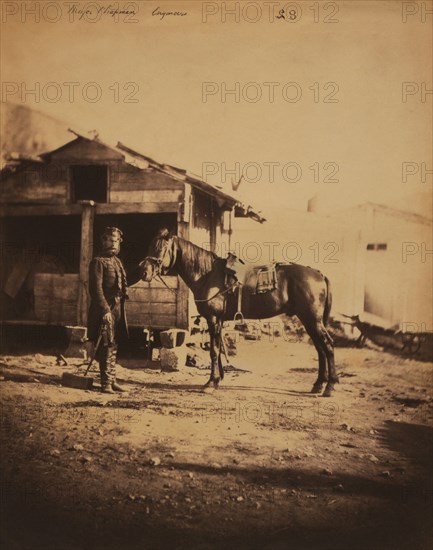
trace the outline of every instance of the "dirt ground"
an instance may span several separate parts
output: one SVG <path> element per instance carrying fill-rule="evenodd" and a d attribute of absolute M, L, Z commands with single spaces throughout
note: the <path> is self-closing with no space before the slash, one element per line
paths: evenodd
<path fill-rule="evenodd" d="M 56 366 L 55 356 L 45 354 L 1 355 L 1 464 L 2 548 L 10 550 L 147 549 L 322 549 L 422 550 L 432 547 L 432 435 L 433 413 L 431 364 L 373 349 L 336 348 L 336 362 L 341 379 L 334 396 L 328 400 L 308 393 L 316 377 L 317 365 L 315 350 L 308 342 L 292 342 L 264 337 L 259 341 L 240 340 L 233 364 L 218 391 L 206 394 L 200 390 L 210 374 L 207 370 L 185 366 L 177 372 L 161 372 L 156 363 L 144 364 L 142 358 L 120 360 L 117 377 L 129 391 L 127 395 L 103 395 L 96 389 L 89 392 L 60 386 L 61 373 L 74 371 L 74 367 Z"/>

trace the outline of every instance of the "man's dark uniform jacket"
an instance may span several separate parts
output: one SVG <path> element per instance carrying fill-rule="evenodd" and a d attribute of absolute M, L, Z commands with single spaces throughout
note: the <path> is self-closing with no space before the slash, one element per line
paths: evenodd
<path fill-rule="evenodd" d="M 111 311 L 113 318 L 114 331 L 116 335 L 122 328 L 127 332 L 127 326 L 124 311 L 124 301 L 127 297 L 127 278 L 126 273 L 121 261 L 115 256 L 101 256 L 93 258 L 89 266 L 89 290 L 91 299 L 88 317 L 88 331 L 87 335 L 90 341 L 96 342 L 98 338 L 103 315 Z"/>

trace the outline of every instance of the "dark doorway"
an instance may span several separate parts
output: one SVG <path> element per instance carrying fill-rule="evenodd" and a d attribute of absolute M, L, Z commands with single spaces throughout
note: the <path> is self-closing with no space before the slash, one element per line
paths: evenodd
<path fill-rule="evenodd" d="M 72 175 L 72 183 L 71 194 L 72 202 L 76 202 L 82 200 L 92 200 L 99 203 L 107 203 L 108 173 L 108 167 L 103 165 L 78 165 L 71 167 Z"/>
<path fill-rule="evenodd" d="M 81 216 L 36 216 L 7 217 L 1 218 L 0 245 L 3 253 L 0 265 L 0 319 L 35 319 L 34 307 L 35 303 L 35 273 L 68 274 L 78 274 L 80 258 L 81 236 Z"/>
<path fill-rule="evenodd" d="M 176 213 L 161 213 L 159 214 L 118 214 L 96 215 L 94 225 L 94 255 L 98 254 L 100 250 L 100 237 L 105 227 L 110 226 L 114 226 L 120 228 L 123 233 L 123 241 L 121 248 L 120 256 L 127 270 L 135 268 L 138 264 L 147 255 L 149 246 L 151 241 L 156 235 L 159 229 L 165 227 L 176 234 L 177 224 L 177 217 Z"/>
<path fill-rule="evenodd" d="M 100 252 L 100 237 L 105 227 L 110 226 L 118 227 L 123 233 L 123 240 L 119 256 L 123 263 L 128 274 L 134 273 L 140 261 L 146 257 L 151 240 L 155 237 L 159 229 L 166 227 L 175 234 L 177 227 L 177 213 L 160 213 L 158 214 L 110 214 L 96 215 L 94 223 L 94 256 Z M 138 325 L 132 316 L 128 316 L 129 334 L 129 341 L 123 333 L 119 335 L 119 354 L 124 357 L 129 355 L 133 356 L 134 352 L 148 344 L 145 340 L 143 333 L 143 327 Z"/>

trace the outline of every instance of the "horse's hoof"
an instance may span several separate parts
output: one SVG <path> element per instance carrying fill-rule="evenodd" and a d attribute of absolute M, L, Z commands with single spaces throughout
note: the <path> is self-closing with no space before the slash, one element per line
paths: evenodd
<path fill-rule="evenodd" d="M 321 392 L 323 388 L 323 384 L 321 383 L 317 384 L 314 384 L 312 388 L 311 393 L 316 394 L 321 393 Z"/>
<path fill-rule="evenodd" d="M 214 386 L 212 386 L 207 384 L 205 385 L 204 385 L 201 391 L 206 394 L 213 394 L 215 390 Z"/>
<path fill-rule="evenodd" d="M 322 397 L 331 397 L 334 389 L 334 387 L 332 386 L 327 385 L 324 392 L 323 391 Z"/>

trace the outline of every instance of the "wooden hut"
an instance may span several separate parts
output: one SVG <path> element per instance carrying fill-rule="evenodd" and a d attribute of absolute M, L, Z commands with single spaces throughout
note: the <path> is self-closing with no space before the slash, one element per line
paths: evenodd
<path fill-rule="evenodd" d="M 115 146 L 106 145 L 97 138 L 90 139 L 74 132 L 76 138 L 57 149 L 34 157 L 21 158 L 18 154 L 2 171 L 0 198 L 2 265 L 0 271 L 1 298 L 0 309 L 2 322 L 86 326 L 88 304 L 88 265 L 98 244 L 101 231 L 106 225 L 116 225 L 124 231 L 124 241 L 121 256 L 127 268 L 145 257 L 150 242 L 160 227 L 169 227 L 182 237 L 201 245 L 220 250 L 223 242 L 227 251 L 230 245 L 232 215 L 247 216 L 263 221 L 250 207 L 244 207 L 232 196 L 181 169 L 157 162 L 119 143 Z M 158 282 L 147 283 L 141 282 L 131 288 L 127 309 L 129 324 L 133 326 L 160 328 L 189 328 L 191 312 L 187 286 L 176 276 L 167 276 L 165 280 L 171 291 Z"/>

